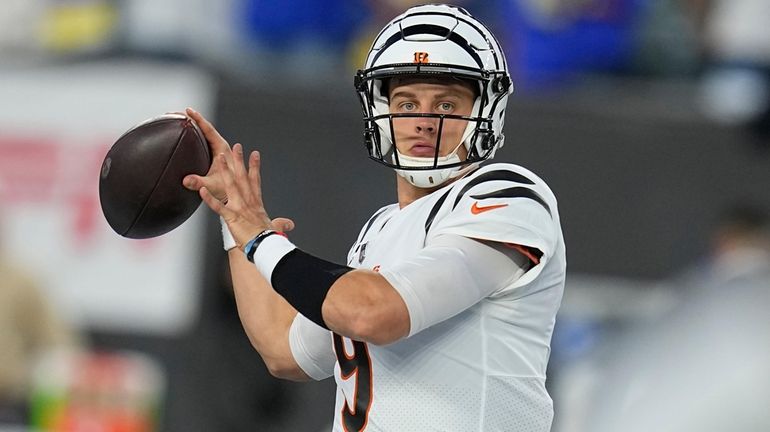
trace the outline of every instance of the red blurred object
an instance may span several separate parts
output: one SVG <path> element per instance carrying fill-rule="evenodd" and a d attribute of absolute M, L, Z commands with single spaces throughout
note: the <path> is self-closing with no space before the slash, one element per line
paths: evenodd
<path fill-rule="evenodd" d="M 122 352 L 118 353 L 91 353 L 71 355 L 52 355 L 41 364 L 36 375 L 32 403 L 32 426 L 50 432 L 152 432 L 158 430 L 160 408 L 164 391 L 163 373 L 155 361 L 141 354 Z"/>

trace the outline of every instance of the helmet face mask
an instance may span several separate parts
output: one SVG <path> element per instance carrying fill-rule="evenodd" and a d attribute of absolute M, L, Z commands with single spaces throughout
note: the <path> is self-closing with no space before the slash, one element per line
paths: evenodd
<path fill-rule="evenodd" d="M 511 85 L 503 53 L 494 37 L 486 27 L 462 9 L 444 5 L 430 5 L 412 8 L 389 23 L 376 38 L 367 57 L 366 66 L 356 74 L 355 85 L 363 108 L 365 128 L 364 139 L 370 158 L 395 170 L 417 187 L 431 187 L 439 185 L 487 159 L 503 144 L 504 111 Z M 405 77 L 412 81 L 423 80 L 427 82 L 460 80 L 473 83 L 477 94 L 470 115 L 426 113 L 390 113 L 388 90 L 391 79 Z M 434 117 L 439 129 L 434 156 L 417 158 L 401 154 L 395 146 L 394 123 L 403 118 Z M 464 145 L 466 157 L 462 160 L 456 156 L 457 149 L 449 155 L 440 156 L 441 130 L 448 124 L 459 121 L 467 122 L 466 127 L 458 146 Z"/>

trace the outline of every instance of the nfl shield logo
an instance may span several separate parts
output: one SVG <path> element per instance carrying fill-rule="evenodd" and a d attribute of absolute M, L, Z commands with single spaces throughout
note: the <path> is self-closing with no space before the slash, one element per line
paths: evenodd
<path fill-rule="evenodd" d="M 364 260 L 365 259 L 365 255 L 366 247 L 368 243 L 363 243 L 360 247 L 359 252 L 359 254 L 358 261 L 360 265 Z"/>

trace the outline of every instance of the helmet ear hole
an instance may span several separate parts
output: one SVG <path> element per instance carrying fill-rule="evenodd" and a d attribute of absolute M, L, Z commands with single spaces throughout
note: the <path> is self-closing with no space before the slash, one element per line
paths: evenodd
<path fill-rule="evenodd" d="M 485 151 L 487 151 L 491 149 L 494 143 L 493 142 L 493 137 L 491 134 L 485 133 L 482 139 L 481 148 Z"/>
<path fill-rule="evenodd" d="M 493 90 L 497 93 L 507 93 L 510 88 L 511 84 L 511 79 L 506 73 L 505 75 L 499 76 L 493 80 L 492 86 Z"/>
<path fill-rule="evenodd" d="M 359 69 L 355 75 L 354 78 L 354 87 L 355 87 L 357 91 L 361 92 L 365 91 L 366 87 L 366 81 L 364 78 L 364 71 Z"/>

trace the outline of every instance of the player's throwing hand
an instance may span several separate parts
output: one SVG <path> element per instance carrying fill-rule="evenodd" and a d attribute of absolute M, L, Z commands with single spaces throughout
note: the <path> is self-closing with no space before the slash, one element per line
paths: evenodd
<path fill-rule="evenodd" d="M 268 216 L 263 204 L 261 190 L 260 163 L 260 157 L 258 152 L 254 151 L 250 154 L 248 164 L 248 171 L 244 168 L 243 153 L 243 146 L 237 142 L 233 147 L 230 160 L 222 153 L 217 154 L 212 165 L 212 171 L 216 171 L 227 198 L 225 202 L 219 199 L 206 186 L 200 187 L 199 192 L 204 202 L 226 222 L 239 248 L 263 231 L 272 227 L 271 220 Z"/>

